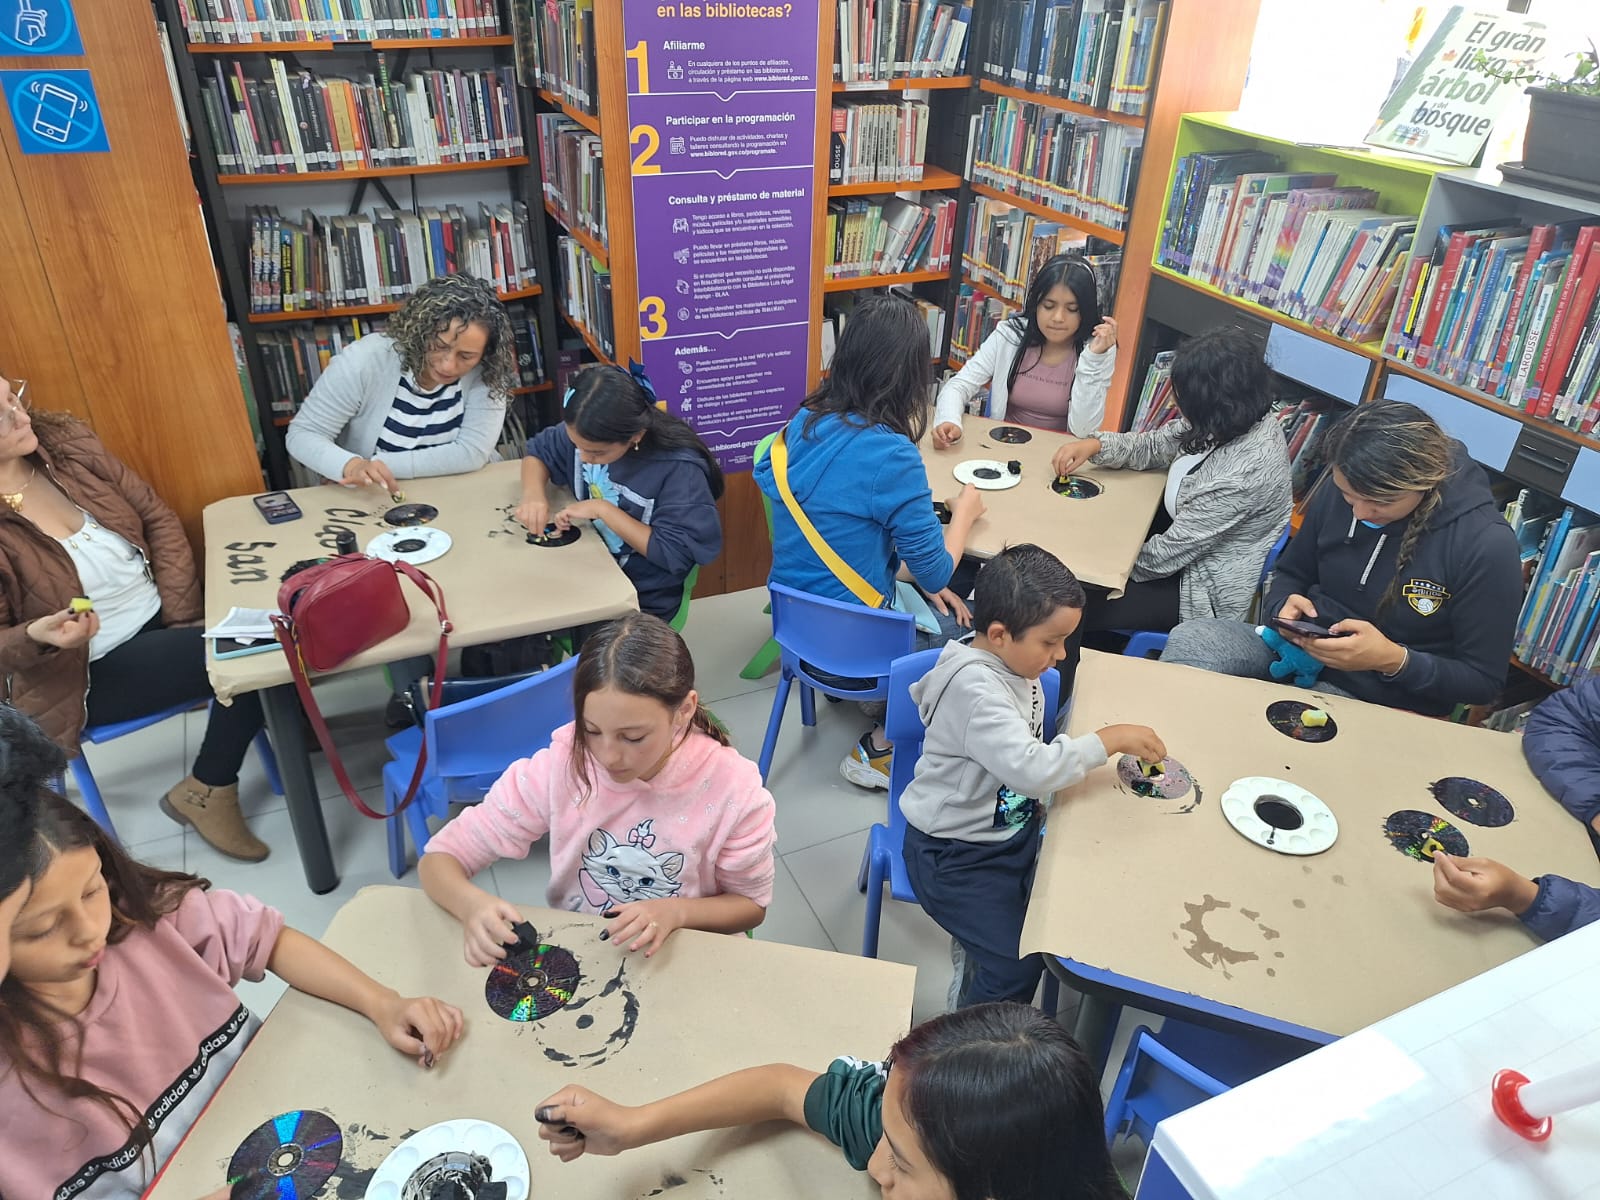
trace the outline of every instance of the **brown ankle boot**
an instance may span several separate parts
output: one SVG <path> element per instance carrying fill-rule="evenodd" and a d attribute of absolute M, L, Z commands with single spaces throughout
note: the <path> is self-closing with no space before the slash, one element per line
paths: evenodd
<path fill-rule="evenodd" d="M 223 855 L 242 861 L 256 862 L 266 859 L 270 848 L 254 836 L 246 825 L 239 807 L 237 784 L 208 787 L 191 775 L 172 788 L 160 801 L 161 811 L 180 824 L 192 826 L 207 843 Z"/>

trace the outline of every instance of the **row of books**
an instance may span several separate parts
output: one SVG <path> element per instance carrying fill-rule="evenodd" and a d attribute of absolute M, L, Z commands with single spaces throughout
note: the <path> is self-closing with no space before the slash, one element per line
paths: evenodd
<path fill-rule="evenodd" d="M 1562 686 L 1592 673 L 1600 659 L 1600 527 L 1590 515 L 1568 506 L 1556 517 L 1519 517 L 1514 511 L 1510 517 L 1522 544 L 1541 544 L 1518 624 L 1513 653 L 1521 661 Z M 1513 504 L 1521 506 L 1527 493 Z"/>
<path fill-rule="evenodd" d="M 1145 433 L 1157 429 L 1178 415 L 1171 379 L 1171 368 L 1175 352 L 1168 350 L 1156 353 L 1145 375 L 1129 427 L 1129 433 Z"/>
<path fill-rule="evenodd" d="M 1125 226 L 1133 187 L 1138 175 L 1144 130 L 1067 113 L 1042 105 L 998 96 L 973 119 L 968 177 L 973 181 L 1118 230 Z"/>
<path fill-rule="evenodd" d="M 364 41 L 387 39 L 498 37 L 502 31 L 497 0 L 177 0 L 187 40 L 191 43 L 232 44 L 295 42 Z"/>
<path fill-rule="evenodd" d="M 1167 14 L 1168 0 L 998 0 L 989 28 L 989 39 L 982 58 L 981 75 L 1000 84 L 1067 99 L 1081 104 L 1136 115 L 1145 113 Z"/>
<path fill-rule="evenodd" d="M 1002 321 L 1018 313 L 1016 307 L 978 290 L 968 283 L 962 283 L 959 288 L 954 309 L 950 355 L 951 366 L 960 366 L 974 353 Z"/>
<path fill-rule="evenodd" d="M 926 101 L 910 99 L 875 101 L 846 101 L 833 107 L 831 115 L 829 162 L 829 184 L 850 184 L 873 182 L 915 183 L 922 180 L 931 111 Z"/>
<path fill-rule="evenodd" d="M 280 57 L 253 66 L 261 75 L 248 74 L 242 61 L 211 63 L 211 73 L 200 75 L 201 102 L 214 151 L 224 174 L 304 173 L 496 160 L 526 153 L 512 70 L 418 70 L 397 83 L 389 78 L 384 53 L 376 54 L 377 71 L 356 79 L 318 76 L 304 69 L 291 75 Z"/>
<path fill-rule="evenodd" d="M 604 158 L 601 138 L 559 112 L 536 115 L 544 199 L 569 229 L 586 232 L 604 246 L 609 246 L 604 175 Z"/>
<path fill-rule="evenodd" d="M 1486 393 L 1527 414 L 1590 433 L 1600 421 L 1600 225 L 1575 221 L 1563 224 L 1467 223 L 1440 226 L 1428 253 L 1414 256 L 1399 291 L 1403 308 L 1391 326 L 1387 351 L 1449 381 Z"/>
<path fill-rule="evenodd" d="M 1374 341 L 1388 325 L 1416 231 L 1417 216 L 1380 212 L 1375 190 L 1338 185 L 1336 174 L 1285 173 L 1281 161 L 1269 153 L 1247 152 L 1187 154 L 1176 164 L 1157 261 L 1202 283 L 1355 342 Z"/>
<path fill-rule="evenodd" d="M 977 195 L 970 201 L 963 252 L 963 274 L 1012 303 L 1021 304 L 1037 268 L 1056 254 L 1087 250 L 1089 237 L 1059 222 L 1047 221 L 1018 206 Z"/>
<path fill-rule="evenodd" d="M 594 0 L 544 0 L 540 3 L 512 4 L 520 78 L 526 86 L 542 90 L 579 111 L 590 114 L 598 113 L 598 81 Z"/>
<path fill-rule="evenodd" d="M 1292 496 L 1297 507 L 1305 501 L 1326 470 L 1326 464 L 1322 451 L 1322 445 L 1331 427 L 1347 413 L 1354 410 L 1340 401 L 1321 396 L 1302 398 L 1297 402 L 1280 406 L 1276 414 L 1285 435 L 1291 466 Z"/>
<path fill-rule="evenodd" d="M 823 244 L 833 248 L 823 276 L 830 280 L 923 271 L 945 271 L 950 267 L 957 201 L 952 197 L 930 192 L 920 203 L 902 197 L 842 199 L 828 202 Z"/>
<path fill-rule="evenodd" d="M 587 332 L 608 359 L 614 360 L 616 355 L 610 270 L 592 256 L 577 240 L 568 235 L 556 238 L 558 263 L 561 279 L 560 309 L 568 320 Z"/>
<path fill-rule="evenodd" d="M 847 83 L 960 75 L 965 72 L 973 0 L 837 0 L 834 78 Z"/>
<path fill-rule="evenodd" d="M 298 221 L 287 219 L 274 207 L 253 207 L 247 210 L 250 233 L 248 256 L 252 313 L 311 312 L 338 307 L 399 303 L 424 280 L 464 272 L 489 281 L 502 293 L 524 290 L 536 283 L 534 233 L 525 204 L 518 202 L 493 207 L 480 202 L 475 221 L 460 206 L 424 207 L 415 212 L 377 208 L 370 214 L 322 217 L 305 210 Z"/>
<path fill-rule="evenodd" d="M 871 288 L 828 296 L 824 309 L 821 343 L 821 365 L 824 372 L 830 368 L 836 345 L 856 307 L 862 300 L 873 293 Z M 937 357 L 944 343 L 945 325 L 945 311 L 943 306 L 915 296 L 909 289 L 897 286 L 889 289 L 890 294 L 897 295 L 913 304 L 923 316 L 928 332 L 930 357 Z"/>

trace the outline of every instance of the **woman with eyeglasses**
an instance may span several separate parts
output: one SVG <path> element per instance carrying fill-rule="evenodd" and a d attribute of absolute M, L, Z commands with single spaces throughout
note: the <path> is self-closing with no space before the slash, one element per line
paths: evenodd
<path fill-rule="evenodd" d="M 70 756 L 79 753 L 83 728 L 125 721 L 211 697 L 201 633 L 202 594 L 190 546 L 177 517 L 144 480 L 113 456 L 87 427 L 65 412 L 28 412 L 24 383 L 0 379 L 0 673 L 7 678 L 9 702 L 28 715 Z M 213 704 L 191 773 L 159 799 L 163 811 L 179 824 L 190 825 L 214 848 L 233 859 L 260 861 L 269 848 L 250 832 L 239 809 L 239 767 L 263 721 L 258 699 L 245 694 L 229 705 Z"/>

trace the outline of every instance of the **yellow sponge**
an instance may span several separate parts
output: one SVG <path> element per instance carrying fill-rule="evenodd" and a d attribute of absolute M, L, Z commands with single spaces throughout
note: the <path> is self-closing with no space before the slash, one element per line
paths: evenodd
<path fill-rule="evenodd" d="M 1301 725 L 1308 727 L 1325 727 L 1328 721 L 1328 715 L 1325 711 L 1318 709 L 1309 709 L 1301 714 Z"/>
<path fill-rule="evenodd" d="M 74 597 L 70 602 L 70 609 L 75 614 L 82 614 L 92 611 L 94 606 L 92 600 L 84 597 Z"/>

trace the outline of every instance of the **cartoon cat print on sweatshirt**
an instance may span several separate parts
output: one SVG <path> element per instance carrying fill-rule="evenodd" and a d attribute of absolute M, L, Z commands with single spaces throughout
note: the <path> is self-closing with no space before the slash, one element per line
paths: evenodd
<path fill-rule="evenodd" d="M 670 897 L 678 893 L 681 886 L 679 879 L 685 861 L 682 853 L 655 854 L 652 849 L 657 839 L 652 830 L 653 821 L 647 818 L 628 831 L 626 842 L 620 842 L 604 828 L 596 829 L 589 838 L 580 873 L 580 880 L 586 901 L 598 911 L 604 911 L 615 905 Z"/>

